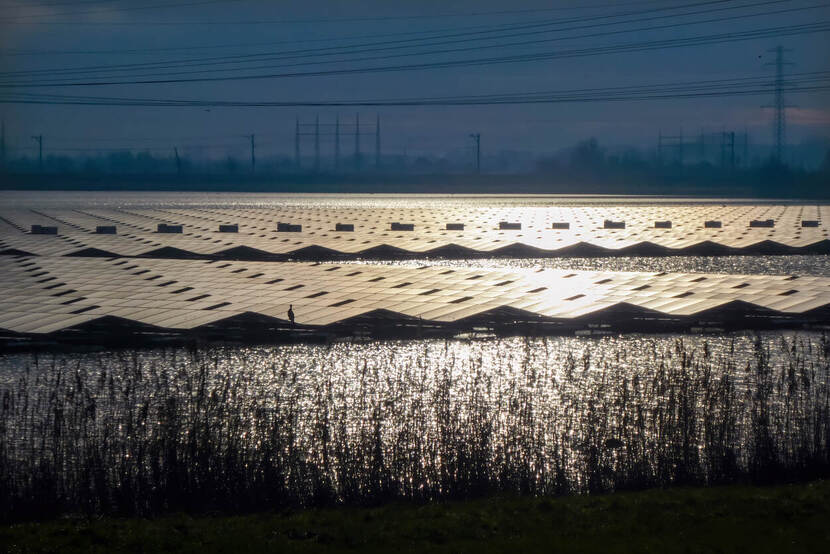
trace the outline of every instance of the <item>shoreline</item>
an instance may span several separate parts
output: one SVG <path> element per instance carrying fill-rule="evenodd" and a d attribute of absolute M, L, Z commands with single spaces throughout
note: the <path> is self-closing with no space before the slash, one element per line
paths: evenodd
<path fill-rule="evenodd" d="M 0 528 L 0 549 L 10 552 L 248 552 L 269 551 L 292 552 L 390 552 L 501 552 L 509 550 L 524 552 L 819 552 L 830 538 L 826 522 L 830 514 L 830 481 L 822 480 L 800 484 L 656 489 L 591 496 L 546 497 L 502 496 L 425 504 L 393 503 L 370 507 L 315 508 L 233 515 L 167 515 L 156 518 L 71 518 L 7 525 Z"/>

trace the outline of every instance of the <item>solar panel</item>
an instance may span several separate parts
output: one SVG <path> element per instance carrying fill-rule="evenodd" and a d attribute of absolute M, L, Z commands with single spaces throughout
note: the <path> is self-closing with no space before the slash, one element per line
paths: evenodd
<path fill-rule="evenodd" d="M 140 208 L 40 209 L 41 223 L 51 219 L 66 222 L 60 229 L 60 241 L 26 232 L 32 226 L 55 227 L 32 221 L 32 212 L 22 208 L 0 208 L 0 239 L 6 252 L 22 251 L 39 255 L 192 256 L 216 257 L 242 255 L 253 260 L 267 256 L 289 256 L 312 246 L 335 254 L 359 257 L 367 253 L 391 257 L 436 251 L 447 257 L 467 257 L 472 253 L 495 253 L 521 257 L 537 253 L 579 255 L 580 251 L 597 253 L 597 248 L 616 252 L 649 244 L 653 255 L 690 249 L 699 254 L 714 252 L 717 245 L 752 254 L 775 246 L 781 252 L 830 252 L 828 230 L 820 223 L 828 216 L 828 206 L 768 205 L 706 205 L 504 207 L 482 206 L 460 211 L 458 207 L 398 208 L 357 207 L 346 211 L 340 207 L 287 206 L 278 208 L 174 208 L 166 209 Z M 119 234 L 96 233 L 97 228 L 117 227 Z M 271 227 L 278 216 L 292 222 Z M 276 229 L 292 230 L 294 241 Z M 220 228 L 237 227 L 238 232 L 219 232 Z M 344 217 L 362 224 L 343 223 Z"/>

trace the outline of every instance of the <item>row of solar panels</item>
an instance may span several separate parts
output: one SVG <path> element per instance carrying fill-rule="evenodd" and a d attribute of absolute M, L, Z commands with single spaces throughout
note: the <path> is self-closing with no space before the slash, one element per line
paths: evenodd
<path fill-rule="evenodd" d="M 217 224 L 228 230 L 234 226 L 245 231 L 267 231 L 274 228 L 267 224 L 268 214 L 253 212 L 235 211 L 226 215 L 237 220 L 229 222 L 222 211 L 214 213 L 198 209 L 182 210 L 102 210 L 94 212 L 71 211 L 43 212 L 32 210 L 28 215 L 30 220 L 32 214 L 60 222 L 73 229 L 90 232 L 102 223 L 96 219 L 119 223 L 137 231 L 148 232 L 169 229 L 171 216 L 180 220 L 175 223 L 193 230 L 215 231 Z M 728 228 L 738 223 L 738 228 L 775 227 L 778 220 L 792 234 L 798 234 L 801 229 L 821 226 L 821 219 L 808 219 L 802 210 L 770 214 L 768 210 L 751 210 L 744 215 L 767 215 L 763 220 L 753 216 L 745 220 L 705 217 L 696 222 L 686 213 L 675 219 L 646 220 L 642 213 L 632 219 L 633 226 L 625 219 L 608 219 L 596 221 L 592 218 L 576 217 L 572 220 L 562 219 L 542 222 L 529 216 L 529 229 L 538 233 L 545 229 L 567 230 L 575 227 L 577 233 L 597 229 L 611 229 L 628 228 L 630 235 L 649 229 L 667 229 L 679 226 L 688 232 L 692 228 Z M 523 230 L 523 221 L 502 221 L 491 225 L 478 214 L 470 214 L 466 223 L 457 219 L 453 222 L 437 225 L 438 217 L 410 214 L 413 218 L 407 223 L 385 221 L 376 214 L 366 213 L 358 230 L 369 233 L 386 229 L 392 231 L 414 231 L 417 227 L 420 234 L 451 230 L 465 230 L 468 222 L 479 234 L 493 230 Z M 277 223 L 277 231 L 301 231 L 306 224 L 312 234 L 316 231 L 344 231 L 355 230 L 355 225 L 341 222 L 347 216 L 337 209 L 319 212 L 298 213 L 293 223 Z M 27 216 L 25 211 L 0 212 L 0 227 L 0 231 L 24 230 L 32 224 L 24 221 Z M 701 216 L 720 214 L 720 209 L 713 212 L 701 212 Z M 214 225 L 205 225 L 212 220 Z"/>
<path fill-rule="evenodd" d="M 242 220 L 264 220 L 275 214 L 283 214 L 302 223 L 339 216 L 340 221 L 353 219 L 362 223 L 404 221 L 416 225 L 431 225 L 439 221 L 463 223 L 476 224 L 489 220 L 491 225 L 508 226 L 517 223 L 526 224 L 533 228 L 549 228 L 552 223 L 567 223 L 579 226 L 603 226 L 604 222 L 632 221 L 639 225 L 651 225 L 655 221 L 673 221 L 685 225 L 695 220 L 719 220 L 728 224 L 751 221 L 769 224 L 769 220 L 788 224 L 803 220 L 818 223 L 826 210 L 824 206 L 753 206 L 709 207 L 693 206 L 684 207 L 667 206 L 658 208 L 609 208 L 600 210 L 595 208 L 546 208 L 501 210 L 497 209 L 443 210 L 411 210 L 319 208 L 300 209 L 288 207 L 269 210 L 260 209 L 232 210 L 191 208 L 139 209 L 110 209 L 90 211 L 76 210 L 29 211 L 47 217 L 70 217 L 76 219 L 82 213 L 94 218 L 102 214 L 118 214 L 167 221 L 172 213 L 196 220 L 218 219 L 223 215 Z M 18 210 L 20 215 L 25 215 L 26 210 Z M 16 219 L 13 214 L 9 214 L 10 219 Z"/>
<path fill-rule="evenodd" d="M 462 220 L 460 210 L 381 210 L 377 211 L 328 208 L 272 210 L 264 209 L 214 209 L 196 208 L 33 210 L 0 208 L 0 252 L 42 255 L 97 255 L 185 257 L 238 257 L 267 259 L 310 258 L 326 259 L 355 257 L 393 258 L 417 256 L 470 257 L 490 255 L 515 257 L 530 256 L 687 255 L 828 253 L 830 237 L 825 226 L 803 227 L 827 214 L 826 206 L 738 206 L 716 207 L 687 206 L 617 210 L 551 208 L 522 211 L 473 210 L 463 217 L 472 223 L 441 223 Z M 58 236 L 47 239 L 28 233 L 33 215 L 43 219 L 40 228 Z M 508 214 L 522 219 L 494 220 L 493 215 Z M 647 220 L 663 211 L 672 219 Z M 606 213 L 626 217 L 619 219 L 597 219 Z M 342 223 L 349 218 L 360 223 Z M 625 226 L 624 232 L 611 228 Z M 524 230 L 526 219 L 531 228 Z"/>
<path fill-rule="evenodd" d="M 817 277 L 525 270 L 508 271 L 437 267 L 407 268 L 369 265 L 198 261 L 190 260 L 54 258 L 13 257 L 0 267 L 0 328 L 12 333 L 39 334 L 56 332 L 108 316 L 165 329 L 191 329 L 250 313 L 286 322 L 288 309 L 292 306 L 298 324 L 315 328 L 348 324 L 355 318 L 381 313 L 437 324 L 464 326 L 483 316 L 508 324 L 521 314 L 524 321 L 574 321 L 588 317 L 611 324 L 627 324 L 615 315 L 621 306 L 628 306 L 651 319 L 674 318 L 699 323 L 750 314 L 744 325 L 751 326 L 771 321 L 827 322 L 827 308 L 830 304 L 830 279 Z"/>
<path fill-rule="evenodd" d="M 669 241 L 612 241 L 595 239 L 591 242 L 559 239 L 551 243 L 491 240 L 487 241 L 446 241 L 415 239 L 406 243 L 396 239 L 388 243 L 368 240 L 350 243 L 333 240 L 302 240 L 271 242 L 264 238 L 248 237 L 226 241 L 185 237 L 180 241 L 138 236 L 117 235 L 121 241 L 59 235 L 63 240 L 44 242 L 31 235 L 23 235 L 32 239 L 0 239 L 0 255 L 92 257 L 124 257 L 200 259 L 234 259 L 272 261 L 309 260 L 359 260 L 364 259 L 391 260 L 423 257 L 428 258 L 459 259 L 490 257 L 515 258 L 631 256 L 693 256 L 830 254 L 830 239 L 811 240 L 806 238 L 786 243 L 760 238 L 731 245 L 709 240 L 680 239 Z"/>
<path fill-rule="evenodd" d="M 183 225 L 158 223 L 156 233 L 183 233 Z M 58 234 L 58 226 L 45 226 L 34 224 L 31 228 L 31 234 Z M 302 232 L 302 225 L 277 222 L 277 232 Z M 750 220 L 748 227 L 753 228 L 771 228 L 775 226 L 773 218 L 765 220 Z M 396 231 L 415 231 L 415 224 L 392 222 L 389 230 Z M 603 229 L 625 229 L 627 222 L 623 221 L 604 220 Z M 239 224 L 219 224 L 218 233 L 239 233 Z M 522 230 L 522 224 L 518 222 L 499 222 L 499 230 Z M 95 233 L 100 234 L 116 234 L 117 226 L 96 226 Z M 354 224 L 335 223 L 335 232 L 354 232 Z M 671 220 L 654 221 L 654 229 L 672 229 L 672 224 Z M 570 222 L 555 222 L 551 224 L 551 229 L 558 230 L 570 229 Z M 722 222 L 718 220 L 708 220 L 704 222 L 704 228 L 722 228 Z M 464 230 L 466 225 L 462 223 L 447 223 L 444 230 Z M 801 220 L 801 227 L 819 227 L 821 223 L 817 220 Z"/>

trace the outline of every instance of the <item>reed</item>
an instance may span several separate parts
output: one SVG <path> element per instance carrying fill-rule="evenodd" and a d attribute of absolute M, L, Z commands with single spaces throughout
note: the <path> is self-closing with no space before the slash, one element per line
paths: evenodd
<path fill-rule="evenodd" d="M 286 346 L 263 349 L 217 347 L 20 358 L 18 375 L 0 385 L 0 517 L 7 521 L 50 517 L 66 513 L 148 515 L 176 511 L 234 513 L 291 506 L 377 503 L 392 499 L 427 500 L 472 497 L 501 492 L 541 495 L 604 492 L 681 484 L 762 483 L 811 479 L 830 475 L 830 343 L 824 335 L 721 338 L 716 352 L 710 342 L 685 338 L 587 341 L 534 338 L 475 341 L 341 343 L 330 346 Z"/>

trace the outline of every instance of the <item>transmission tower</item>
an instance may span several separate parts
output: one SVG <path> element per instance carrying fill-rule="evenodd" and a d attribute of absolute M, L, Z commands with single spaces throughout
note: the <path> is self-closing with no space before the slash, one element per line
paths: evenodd
<path fill-rule="evenodd" d="M 295 166 L 301 169 L 301 159 L 300 150 L 303 137 L 313 137 L 314 156 L 313 161 L 313 168 L 315 172 L 322 170 L 324 163 L 322 157 L 322 141 L 328 142 L 333 136 L 334 146 L 334 155 L 333 166 L 336 171 L 341 169 L 344 161 L 342 140 L 354 132 L 354 170 L 362 169 L 363 155 L 361 148 L 361 136 L 373 134 L 375 138 L 375 162 L 378 166 L 380 162 L 380 119 L 378 115 L 374 129 L 370 133 L 368 124 L 364 123 L 361 127 L 360 115 L 356 113 L 354 122 L 343 122 L 337 114 L 333 123 L 328 123 L 320 120 L 319 116 L 315 116 L 314 121 L 307 123 L 296 119 L 294 132 L 295 148 Z"/>
<path fill-rule="evenodd" d="M 380 168 L 381 160 L 381 146 L 380 123 L 380 118 L 378 113 L 376 119 L 375 145 L 375 168 L 378 169 Z"/>
<path fill-rule="evenodd" d="M 340 150 L 340 125 L 339 114 L 337 114 L 335 124 L 335 147 L 334 162 L 335 170 L 340 170 L 340 159 L 341 155 Z"/>
<path fill-rule="evenodd" d="M 774 49 L 768 50 L 768 52 L 775 52 L 776 58 L 774 62 L 770 62 L 764 65 L 774 65 L 776 74 L 774 84 L 775 88 L 774 97 L 774 101 L 772 106 L 775 110 L 774 127 L 774 139 L 775 149 L 774 158 L 777 163 L 781 164 L 786 143 L 786 110 L 787 106 L 785 101 L 784 90 L 786 83 L 784 79 L 784 66 L 794 64 L 784 59 L 784 53 L 792 51 L 779 45 Z"/>
<path fill-rule="evenodd" d="M 38 160 L 39 170 L 43 170 L 43 135 L 42 134 L 30 137 L 38 143 Z"/>
<path fill-rule="evenodd" d="M 320 134 L 319 115 L 315 116 L 314 131 L 314 151 L 315 155 L 314 162 L 314 171 L 318 172 L 320 168 Z"/>
<path fill-rule="evenodd" d="M 735 165 L 735 131 L 723 131 L 721 134 L 721 167 L 729 167 L 734 169 Z"/>
<path fill-rule="evenodd" d="M 354 157 L 355 169 L 359 171 L 361 163 L 360 155 L 361 157 L 360 148 L 360 123 L 359 112 L 356 116 L 355 132 L 354 139 L 355 150 Z"/>
<path fill-rule="evenodd" d="M 662 165 L 664 161 L 664 150 L 674 149 L 676 156 L 675 160 L 679 165 L 683 165 L 684 159 L 684 140 L 682 128 L 681 127 L 679 135 L 663 135 L 661 130 L 658 131 L 658 146 L 657 148 L 658 164 Z"/>
<path fill-rule="evenodd" d="M 299 168 L 301 164 L 300 143 L 300 124 L 298 116 L 295 125 L 295 167 Z"/>
<path fill-rule="evenodd" d="M 480 175 L 480 145 L 481 133 L 471 133 L 469 136 L 475 141 L 476 149 L 475 154 L 476 152 L 476 173 Z"/>

